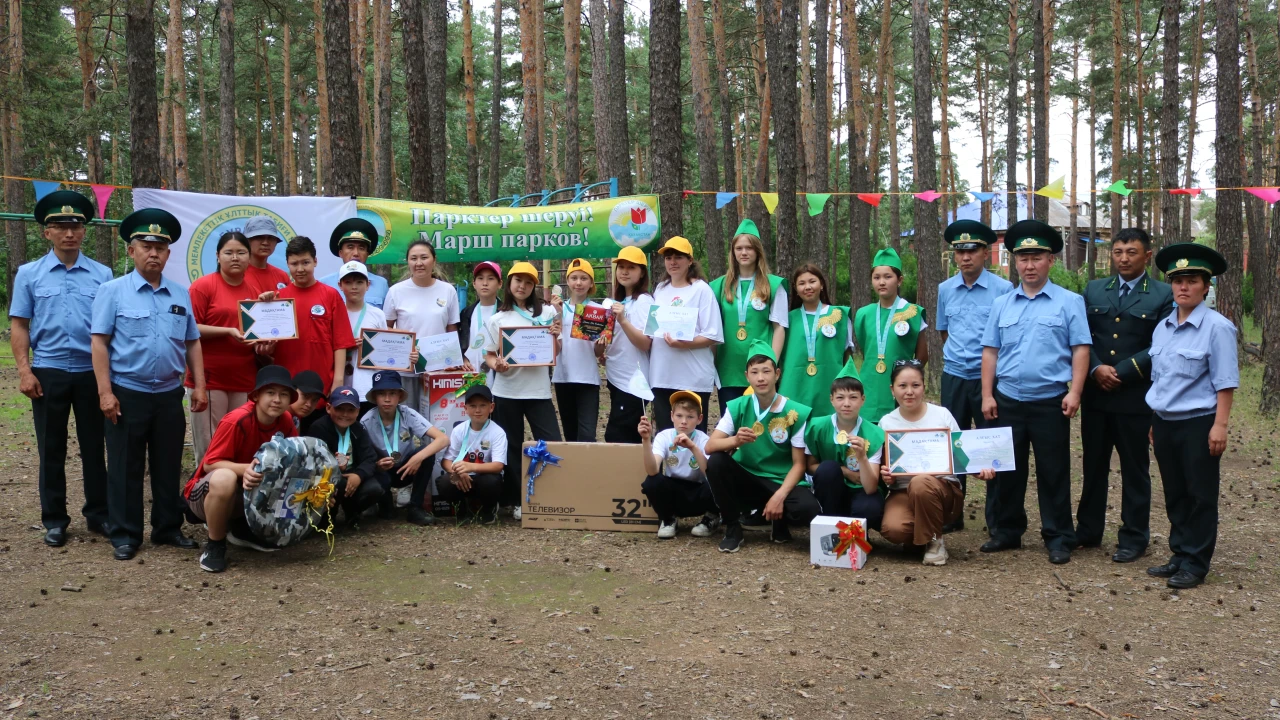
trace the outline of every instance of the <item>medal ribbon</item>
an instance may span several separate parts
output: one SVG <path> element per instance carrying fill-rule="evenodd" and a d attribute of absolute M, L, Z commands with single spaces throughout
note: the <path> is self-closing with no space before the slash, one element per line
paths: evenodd
<path fill-rule="evenodd" d="M 337 452 L 340 454 L 349 455 L 351 443 L 351 431 L 349 426 L 340 434 L 338 436 Z"/>
<path fill-rule="evenodd" d="M 467 451 L 469 448 L 471 429 L 471 425 L 469 421 L 457 457 L 458 459 L 465 458 Z M 490 424 L 491 420 L 487 420 L 485 424 L 481 429 L 478 434 L 482 434 Z"/>
<path fill-rule="evenodd" d="M 384 441 L 384 448 L 389 456 L 393 453 L 399 451 L 400 419 L 400 412 L 397 408 L 395 415 L 393 430 L 390 439 L 387 434 L 385 423 L 380 422 L 380 426 Z M 391 437 L 396 440 L 396 445 L 393 449 Z"/>
<path fill-rule="evenodd" d="M 532 314 L 526 311 L 517 305 L 513 305 L 514 310 L 521 316 L 528 320 L 533 325 L 538 326 L 549 325 L 551 322 L 544 322 L 539 319 L 535 319 Z"/>
<path fill-rule="evenodd" d="M 813 315 L 813 321 L 812 326 L 808 320 L 810 315 L 809 311 L 802 309 L 802 322 L 804 330 L 806 346 L 808 354 L 808 358 L 811 362 L 815 360 L 816 356 L 816 341 L 818 318 L 823 314 L 824 309 L 820 301 L 817 310 Z"/>
<path fill-rule="evenodd" d="M 483 347 L 483 338 L 487 337 L 487 320 L 483 315 L 483 306 L 478 305 L 473 314 L 478 320 L 478 326 L 474 334 L 478 340 L 473 342 L 473 346 L 478 347 Z M 496 303 L 490 311 L 490 319 L 496 311 Z M 476 342 L 482 343 L 477 346 Z"/>
<path fill-rule="evenodd" d="M 367 310 L 368 306 L 366 302 L 362 307 L 359 315 L 355 324 L 352 328 L 353 336 L 354 339 L 359 339 L 360 333 Z"/>
<path fill-rule="evenodd" d="M 750 298 L 754 290 L 754 278 L 751 280 L 739 280 L 739 291 L 735 299 L 735 303 L 738 315 L 739 323 L 740 327 L 745 326 L 747 315 L 747 310 L 750 303 Z"/>
<path fill-rule="evenodd" d="M 768 406 L 766 406 L 763 412 L 759 409 L 758 396 L 754 394 L 752 396 L 753 411 L 756 416 L 756 422 L 761 422 L 765 416 L 769 414 L 771 406 L 776 401 L 777 394 Z"/>
<path fill-rule="evenodd" d="M 883 359 L 885 356 L 888 335 L 894 323 L 890 322 L 893 312 L 904 302 L 901 297 L 897 297 L 888 309 L 888 314 L 885 319 L 885 323 L 882 332 L 881 313 L 881 309 L 877 303 L 876 322 L 876 332 L 878 359 Z"/>

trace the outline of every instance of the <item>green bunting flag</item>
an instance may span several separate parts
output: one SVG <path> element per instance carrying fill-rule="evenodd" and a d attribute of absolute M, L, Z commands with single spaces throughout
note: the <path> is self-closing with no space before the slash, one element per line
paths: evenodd
<path fill-rule="evenodd" d="M 831 196 L 831 193 L 807 193 L 806 197 L 808 204 L 808 210 L 809 216 L 816 216 L 822 213 L 825 205 Z"/>

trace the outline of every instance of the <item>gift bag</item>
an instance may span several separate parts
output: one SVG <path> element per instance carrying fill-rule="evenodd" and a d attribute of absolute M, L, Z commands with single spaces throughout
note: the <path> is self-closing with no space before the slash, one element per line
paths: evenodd
<path fill-rule="evenodd" d="M 246 520 L 255 535 L 269 545 L 283 547 L 299 541 L 315 527 L 323 529 L 330 526 L 328 500 L 334 489 L 332 479 L 339 477 L 338 462 L 323 441 L 309 437 L 286 438 L 278 432 L 271 440 L 263 444 L 254 457 L 263 475 L 261 483 L 255 489 L 243 491 Z"/>

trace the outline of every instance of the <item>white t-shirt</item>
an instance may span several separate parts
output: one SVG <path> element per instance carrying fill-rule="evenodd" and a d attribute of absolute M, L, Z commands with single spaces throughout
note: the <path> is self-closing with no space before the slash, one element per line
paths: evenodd
<path fill-rule="evenodd" d="M 705 393 L 713 391 L 717 383 L 713 346 L 695 350 L 683 350 L 671 348 L 662 337 L 654 337 L 651 348 L 649 378 L 651 387 L 667 389 L 673 388 Z M 654 304 L 661 306 L 697 307 L 699 311 L 695 333 L 719 343 L 723 342 L 723 328 L 719 304 L 708 284 L 697 279 L 690 285 L 678 288 L 665 282 L 654 291 Z"/>
<path fill-rule="evenodd" d="M 658 433 L 652 440 L 652 454 L 658 459 L 662 474 L 673 478 L 698 482 L 706 482 L 705 469 L 699 467 L 693 452 L 687 448 L 675 446 L 674 442 L 677 432 L 673 427 Z M 705 446 L 710 436 L 696 428 L 690 436 L 696 446 L 705 453 Z M 675 458 L 674 464 L 667 459 L 671 457 Z"/>
<path fill-rule="evenodd" d="M 574 311 L 570 302 L 566 299 L 563 304 L 562 315 L 562 329 L 561 333 L 562 347 L 552 374 L 552 383 L 571 383 L 595 385 L 600 386 L 600 377 L 594 348 L 595 342 L 581 339 L 573 339 L 571 335 Z"/>
<path fill-rule="evenodd" d="M 480 464 L 492 462 L 507 463 L 508 447 L 504 429 L 490 420 L 480 431 L 472 430 L 469 418 L 454 427 L 450 435 L 450 444 L 442 459 L 453 461 L 458 460 Z M 466 446 L 464 451 L 464 441 Z"/>
<path fill-rule="evenodd" d="M 494 373 L 492 388 L 493 396 L 501 398 L 529 400 L 540 399 L 551 400 L 551 376 L 550 369 L 542 366 L 528 367 L 512 366 L 506 373 Z M 532 324 L 550 325 L 556 317 L 556 309 L 549 304 L 544 304 L 542 312 L 533 322 L 515 310 L 499 312 L 488 320 L 488 330 L 486 334 L 485 353 L 499 353 L 500 327 L 526 327 Z"/>
<path fill-rule="evenodd" d="M 348 350 L 343 383 L 353 387 L 361 399 L 365 400 L 372 384 L 372 377 L 377 371 L 357 368 L 360 346 Z M 361 319 L 361 311 L 353 311 L 348 308 L 347 312 L 354 337 L 358 340 L 360 336 L 359 330 L 363 328 L 372 329 L 387 329 L 385 313 L 375 306 L 365 302 L 363 319 Z"/>
<path fill-rule="evenodd" d="M 429 287 L 421 287 L 415 284 L 411 278 L 392 285 L 387 294 L 383 305 L 386 321 L 394 324 L 396 329 L 413 331 L 419 339 L 447 332 L 447 325 L 457 325 L 460 314 L 455 286 L 438 279 Z"/>
<path fill-rule="evenodd" d="M 464 355 L 478 371 L 484 366 L 484 347 L 487 337 L 487 320 L 497 312 L 497 302 L 490 306 L 477 305 L 472 311 L 470 319 L 470 346 L 465 350 Z M 491 369 L 486 371 L 486 384 L 492 387 L 494 378 L 494 373 Z"/>
<path fill-rule="evenodd" d="M 632 342 L 620 325 L 616 325 L 613 340 L 605 355 L 607 381 L 625 392 L 632 378 L 637 371 L 641 372 L 646 379 L 650 377 L 650 362 L 649 353 L 640 351 Z M 648 293 L 644 293 L 634 300 L 629 298 L 623 302 L 615 302 L 613 308 L 624 307 L 627 319 L 634 326 L 642 330 L 647 320 L 650 308 L 654 301 L 653 296 Z"/>
<path fill-rule="evenodd" d="M 879 426 L 886 433 L 898 430 L 950 428 L 953 433 L 961 430 L 951 413 L 945 407 L 931 403 L 927 403 L 926 411 L 919 421 L 906 421 L 902 416 L 900 408 L 896 408 L 888 414 L 882 417 Z M 949 475 L 942 478 L 958 483 L 959 479 L 953 475 Z M 901 482 L 905 482 L 910 478 L 897 478 Z"/>
<path fill-rule="evenodd" d="M 720 418 L 715 428 L 728 436 L 734 436 L 737 431 L 737 425 L 732 416 L 731 408 L 727 406 L 725 412 Z M 807 447 L 804 441 L 804 436 L 807 425 L 807 421 L 794 432 L 791 438 L 791 445 L 797 448 L 806 449 Z M 775 394 L 775 399 L 770 408 L 780 409 L 785 405 L 787 398 L 779 394 Z"/>

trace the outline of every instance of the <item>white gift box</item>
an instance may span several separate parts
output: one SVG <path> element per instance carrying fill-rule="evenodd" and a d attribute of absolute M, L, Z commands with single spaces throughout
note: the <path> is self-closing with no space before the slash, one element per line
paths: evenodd
<path fill-rule="evenodd" d="M 865 565 L 868 554 L 855 544 L 851 544 L 848 551 L 838 558 L 836 549 L 840 542 L 840 523 L 861 527 L 863 538 L 866 532 L 866 519 L 858 518 L 819 515 L 810 522 L 810 562 L 815 565 L 859 570 Z"/>

